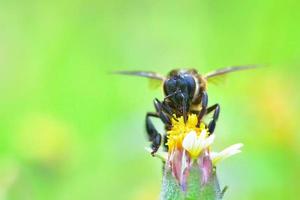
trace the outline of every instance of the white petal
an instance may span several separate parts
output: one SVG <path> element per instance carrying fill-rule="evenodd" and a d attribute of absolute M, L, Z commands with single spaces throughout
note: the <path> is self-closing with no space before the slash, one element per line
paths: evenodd
<path fill-rule="evenodd" d="M 207 136 L 207 132 L 206 129 L 203 129 L 200 134 L 199 139 L 202 141 L 204 141 Z"/>
<path fill-rule="evenodd" d="M 236 144 L 235 144 L 228 147 L 221 152 L 219 152 L 225 155 L 226 154 L 231 154 L 236 151 L 238 151 L 236 150 L 240 151 L 240 148 L 244 145 L 240 143 Z"/>
<path fill-rule="evenodd" d="M 197 138 L 195 142 L 194 146 L 198 148 L 202 148 L 203 144 L 203 142 L 205 141 L 201 140 L 200 136 L 197 136 Z"/>
<path fill-rule="evenodd" d="M 210 152 L 210 158 L 213 162 L 219 155 L 219 153 L 217 152 Z"/>
<path fill-rule="evenodd" d="M 183 148 L 189 151 L 190 150 L 193 148 L 195 148 L 195 143 L 197 139 L 197 135 L 195 131 L 192 131 L 188 133 L 183 140 L 182 144 Z"/>
<path fill-rule="evenodd" d="M 240 143 L 238 144 L 236 144 L 229 147 L 225 149 L 219 153 L 213 152 L 210 153 L 210 157 L 213 163 L 214 164 L 215 164 L 229 157 L 241 152 L 240 148 L 244 145 Z"/>

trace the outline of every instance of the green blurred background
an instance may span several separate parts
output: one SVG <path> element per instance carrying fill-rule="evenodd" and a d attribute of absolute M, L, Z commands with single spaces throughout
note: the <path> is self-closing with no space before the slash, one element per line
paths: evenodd
<path fill-rule="evenodd" d="M 287 0 L 205 1 L 119 1 L 73 0 L 36 1 L 0 0 L 0 199 L 26 200 L 102 199 L 147 200 L 158 199 L 161 179 L 161 163 L 143 149 L 147 145 L 144 128 L 145 112 L 154 110 L 152 102 L 154 97 L 162 98 L 161 90 L 149 90 L 148 81 L 141 78 L 110 75 L 106 73 L 115 70 L 153 70 L 165 74 L 173 68 L 193 67 L 204 73 L 219 67 L 248 64 L 260 64 L 268 66 L 262 69 L 236 73 L 229 76 L 225 82 L 217 85 L 209 85 L 210 104 L 220 102 L 222 110 L 216 131 L 217 138 L 213 149 L 219 150 L 238 142 L 244 143 L 243 153 L 219 164 L 218 171 L 221 184 L 230 186 L 224 199 L 299 199 L 300 159 L 300 133 L 296 126 L 299 121 L 300 23 L 300 1 Z"/>

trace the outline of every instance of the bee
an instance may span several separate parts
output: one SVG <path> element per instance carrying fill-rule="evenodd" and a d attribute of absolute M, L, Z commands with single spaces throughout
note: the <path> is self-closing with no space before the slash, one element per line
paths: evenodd
<path fill-rule="evenodd" d="M 166 130 L 170 130 L 172 126 L 171 120 L 173 117 L 176 121 L 177 117 L 183 116 L 184 122 L 186 122 L 189 114 L 196 114 L 198 117 L 198 125 L 199 125 L 204 116 L 212 112 L 213 112 L 212 118 L 207 126 L 209 133 L 213 135 L 220 112 L 220 106 L 218 103 L 208 106 L 207 83 L 214 78 L 236 71 L 239 71 L 253 68 L 256 66 L 237 66 L 231 67 L 224 68 L 202 75 L 195 69 L 176 69 L 169 72 L 167 76 L 163 76 L 157 73 L 148 71 L 119 71 L 114 73 L 128 75 L 139 76 L 160 81 L 162 83 L 164 95 L 164 99 L 160 101 L 156 97 L 154 101 L 155 112 L 147 112 L 146 117 L 146 131 L 150 142 L 152 150 L 151 154 L 154 155 L 161 145 L 162 139 L 164 144 L 168 143 L 166 134 L 162 137 L 153 124 L 151 118 L 159 118 L 164 124 Z M 164 145 L 166 151 L 168 146 Z"/>

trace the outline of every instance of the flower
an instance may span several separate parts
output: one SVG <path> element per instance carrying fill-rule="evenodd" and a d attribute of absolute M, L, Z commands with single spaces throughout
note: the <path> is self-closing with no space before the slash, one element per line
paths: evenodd
<path fill-rule="evenodd" d="M 171 129 L 167 131 L 167 139 L 168 152 L 158 151 L 154 155 L 165 162 L 163 184 L 166 188 L 173 187 L 173 186 L 184 193 L 184 196 L 189 196 L 195 188 L 199 187 L 201 191 L 209 191 L 213 190 L 215 195 L 219 197 L 223 195 L 219 187 L 217 178 L 216 173 L 216 164 L 225 159 L 231 156 L 241 152 L 241 148 L 244 144 L 237 144 L 230 146 L 219 153 L 211 151 L 211 146 L 215 139 L 215 134 L 209 133 L 207 126 L 204 122 L 201 121 L 198 126 L 198 117 L 194 114 L 190 114 L 186 122 L 184 122 L 183 116 L 179 117 L 173 116 Z M 161 193 L 166 195 L 175 191 L 171 189 Z M 194 182 L 197 186 L 194 188 L 190 182 Z M 149 148 L 147 149 L 150 153 L 153 150 Z M 173 179 L 176 182 L 172 182 Z"/>
<path fill-rule="evenodd" d="M 240 143 L 233 145 L 229 147 L 218 153 L 216 152 L 210 152 L 211 146 L 214 143 L 215 135 L 209 133 L 204 122 L 201 122 L 198 127 L 198 117 L 194 114 L 190 114 L 188 117 L 186 124 L 182 116 L 177 118 L 175 116 L 172 120 L 172 126 L 171 130 L 167 131 L 167 135 L 168 141 L 166 144 L 168 147 L 168 153 L 167 160 L 174 163 L 174 160 L 176 157 L 181 158 L 183 153 L 186 158 L 186 152 L 188 152 L 188 156 L 193 160 L 197 160 L 202 154 L 208 155 L 214 165 L 227 158 L 231 156 L 241 152 L 240 148 L 244 145 Z M 189 166 L 185 163 L 181 163 L 185 166 Z M 164 159 L 166 156 L 164 153 Z M 174 156 L 175 153 L 178 156 Z M 158 157 L 162 157 L 159 154 Z"/>

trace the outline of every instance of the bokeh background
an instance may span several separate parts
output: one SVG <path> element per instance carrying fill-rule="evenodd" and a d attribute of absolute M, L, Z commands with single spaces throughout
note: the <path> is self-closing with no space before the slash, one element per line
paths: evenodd
<path fill-rule="evenodd" d="M 222 110 L 216 131 L 217 138 L 213 149 L 219 150 L 238 142 L 244 143 L 243 153 L 221 163 L 217 169 L 222 186 L 229 185 L 225 199 L 251 200 L 256 199 L 299 199 L 300 159 L 299 107 L 300 37 L 300 3 L 295 0 L 281 0 L 175 1 L 150 1 L 48 0 L 44 1 L 30 0 L 1 0 L 0 5 L 0 199 L 25 200 L 105 199 L 146 200 L 158 199 L 161 180 L 161 162 L 151 157 L 143 148 L 148 145 L 145 137 L 144 122 L 145 112 L 154 110 L 152 102 L 154 97 L 162 98 L 161 90 L 150 90 L 147 80 L 142 78 L 111 75 L 107 72 L 118 70 L 152 70 L 165 74 L 173 68 L 193 67 L 204 73 L 217 68 L 234 65 L 259 64 L 266 67 L 255 70 L 236 73 L 228 76 L 225 82 L 209 86 L 210 103 L 220 102 Z"/>

